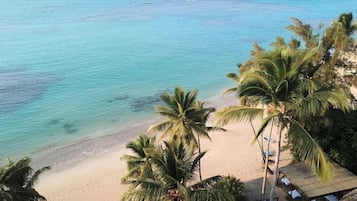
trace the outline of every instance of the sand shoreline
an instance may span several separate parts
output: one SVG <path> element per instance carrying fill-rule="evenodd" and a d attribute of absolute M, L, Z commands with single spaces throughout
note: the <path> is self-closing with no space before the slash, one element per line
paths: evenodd
<path fill-rule="evenodd" d="M 33 161 L 34 167 L 39 168 L 45 166 L 51 166 L 53 170 L 60 171 L 67 168 L 68 166 L 72 166 L 94 157 L 99 157 L 109 152 L 112 152 L 118 149 L 124 148 L 126 143 L 131 140 L 141 133 L 144 133 L 146 128 L 154 122 L 157 121 L 152 120 L 145 122 L 141 122 L 134 126 L 116 133 L 101 136 L 93 137 L 87 137 L 79 140 L 64 144 L 54 146 L 50 146 L 40 149 L 33 153 L 32 157 Z"/>
<path fill-rule="evenodd" d="M 116 134 L 80 142 L 75 151 L 86 150 L 90 144 L 96 141 L 106 142 L 110 142 L 106 151 L 91 155 L 81 161 L 71 160 L 69 162 L 61 164 L 55 164 L 54 169 L 42 175 L 37 186 L 38 191 L 44 195 L 50 201 L 70 201 L 89 200 L 98 201 L 119 200 L 121 194 L 127 190 L 128 186 L 121 184 L 120 180 L 126 173 L 126 165 L 124 161 L 120 161 L 120 157 L 129 151 L 125 149 L 124 145 L 129 141 L 147 129 L 151 122 L 146 125 L 142 125 L 130 131 L 135 134 L 127 138 L 125 143 L 121 142 L 117 142 L 113 139 L 120 138 Z M 215 175 L 233 175 L 245 182 L 262 177 L 261 156 L 259 150 L 256 144 L 252 144 L 253 132 L 250 125 L 246 123 L 239 123 L 226 126 L 227 132 L 213 132 L 210 134 L 212 141 L 205 139 L 202 142 L 202 149 L 208 151 L 202 162 L 202 171 L 203 177 L 209 177 Z M 218 109 L 230 105 L 237 104 L 237 100 L 232 93 L 230 95 L 214 97 L 207 102 L 207 105 L 216 107 Z M 71 158 L 75 157 L 69 148 L 67 157 Z M 52 157 L 60 157 L 54 149 Z M 60 149 L 67 149 L 68 147 L 65 146 Z"/>
<path fill-rule="evenodd" d="M 145 133 L 150 126 L 160 121 L 161 117 L 154 113 L 148 118 L 143 118 L 128 127 L 121 127 L 119 131 L 108 134 L 91 136 L 83 138 L 62 144 L 51 144 L 33 151 L 30 155 L 34 168 L 40 168 L 46 166 L 51 166 L 53 171 L 59 171 L 75 165 L 92 158 L 99 157 L 122 148 L 125 147 L 126 143 L 136 138 L 140 134 Z M 205 100 L 207 106 L 219 107 L 226 104 L 234 99 L 233 94 L 225 96 L 219 95 L 222 90 L 216 93 L 218 94 Z"/>

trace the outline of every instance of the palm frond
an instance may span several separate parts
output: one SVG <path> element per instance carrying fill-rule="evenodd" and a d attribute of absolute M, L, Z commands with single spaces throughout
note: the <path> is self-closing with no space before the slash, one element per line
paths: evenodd
<path fill-rule="evenodd" d="M 34 172 L 34 174 L 30 177 L 28 179 L 25 183 L 24 189 L 25 188 L 29 188 L 33 187 L 38 180 L 40 175 L 41 174 L 46 171 L 50 170 L 51 169 L 50 166 L 45 166 L 47 167 L 44 167 Z"/>
<path fill-rule="evenodd" d="M 134 188 L 128 189 L 130 190 L 126 192 L 122 195 L 121 200 L 124 201 L 145 201 L 160 200 L 164 200 L 167 195 L 167 190 L 169 189 L 164 188 L 160 188 L 161 186 L 156 183 L 152 182 L 147 182 L 146 188 L 137 188 L 139 189 Z"/>
<path fill-rule="evenodd" d="M 215 125 L 222 126 L 232 122 L 241 121 L 248 121 L 253 119 L 260 115 L 262 116 L 264 112 L 264 109 L 258 108 L 254 108 L 243 106 L 229 106 L 216 113 L 216 120 Z"/>
<path fill-rule="evenodd" d="M 282 117 L 282 113 L 278 111 L 275 111 L 271 113 L 266 117 L 265 117 L 260 125 L 260 126 L 256 134 L 254 141 L 256 141 L 258 138 L 264 131 L 267 126 L 278 117 Z"/>
<path fill-rule="evenodd" d="M 163 106 L 162 105 L 158 105 L 155 107 L 156 111 L 156 113 L 166 117 L 170 119 L 176 119 L 177 117 L 177 111 L 178 113 L 180 109 L 177 105 L 177 103 L 174 103 L 174 105 L 169 105 L 169 107 Z"/>
<path fill-rule="evenodd" d="M 217 182 L 218 181 L 223 177 L 218 175 L 216 176 L 210 177 L 199 182 L 192 185 L 190 188 L 195 189 L 206 188 L 214 186 Z"/>
<path fill-rule="evenodd" d="M 233 87 L 225 90 L 224 91 L 222 94 L 223 95 L 225 95 L 229 93 L 236 92 L 238 91 L 238 88 L 237 87 Z"/>
<path fill-rule="evenodd" d="M 322 149 L 306 130 L 304 128 L 300 123 L 292 119 L 291 125 L 288 133 L 289 137 L 298 148 L 294 150 L 300 159 L 308 163 L 311 168 L 317 175 L 317 176 L 323 180 L 331 180 L 333 173 L 333 167 L 328 158 L 325 154 Z"/>
<path fill-rule="evenodd" d="M 272 91 L 271 88 L 271 83 L 268 82 L 268 79 L 266 79 L 266 76 L 262 76 L 262 74 L 260 74 L 265 72 L 261 72 L 257 71 L 259 72 L 248 72 L 242 75 L 238 88 L 240 92 L 240 94 L 245 94 L 240 91 L 245 87 L 243 86 L 258 86 L 262 88 L 266 91 Z"/>
<path fill-rule="evenodd" d="M 201 159 L 202 159 L 202 157 L 207 153 L 205 152 L 200 152 L 202 153 L 198 153 L 198 154 L 194 159 L 192 162 L 190 169 L 191 172 L 195 172 L 197 169 Z"/>
<path fill-rule="evenodd" d="M 156 132 L 159 131 L 163 131 L 168 129 L 172 127 L 173 125 L 172 121 L 168 120 L 166 121 L 164 121 L 156 124 L 149 127 L 147 132 L 150 133 Z"/>
<path fill-rule="evenodd" d="M 236 82 L 239 82 L 240 77 L 235 73 L 228 73 L 226 76 Z"/>
<path fill-rule="evenodd" d="M 296 96 L 297 98 L 292 101 L 291 109 L 298 118 L 302 118 L 319 115 L 324 112 L 331 107 L 340 109 L 345 112 L 349 110 L 348 100 L 345 91 L 341 88 L 334 88 L 321 86 L 319 87 L 315 86 L 317 90 L 304 94 L 297 94 Z"/>
<path fill-rule="evenodd" d="M 192 201 L 199 201 L 203 200 L 208 201 L 234 201 L 234 200 L 233 196 L 232 196 L 226 192 L 220 189 L 212 188 L 206 188 L 204 189 L 196 189 L 191 192 L 190 199 Z"/>

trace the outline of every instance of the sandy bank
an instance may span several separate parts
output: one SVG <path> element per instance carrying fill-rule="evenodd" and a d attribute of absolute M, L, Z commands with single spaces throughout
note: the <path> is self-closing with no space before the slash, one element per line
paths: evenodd
<path fill-rule="evenodd" d="M 101 155 L 93 157 L 60 170 L 51 171 L 45 174 L 40 180 L 37 187 L 38 191 L 48 198 L 49 201 L 100 201 L 119 200 L 121 194 L 129 187 L 121 184 L 120 180 L 126 173 L 126 164 L 119 160 L 121 156 L 129 151 L 121 147 Z M 245 182 L 253 180 L 262 177 L 263 171 L 261 164 L 261 156 L 257 144 L 252 144 L 253 132 L 249 123 L 240 123 L 226 126 L 227 132 L 214 132 L 210 134 L 212 141 L 205 139 L 202 142 L 202 148 L 208 152 L 202 162 L 202 173 L 204 178 L 216 175 L 233 175 Z M 209 104 L 219 108 L 237 103 L 233 96 L 218 97 L 215 101 L 208 102 Z M 146 130 L 146 128 L 141 129 Z"/>

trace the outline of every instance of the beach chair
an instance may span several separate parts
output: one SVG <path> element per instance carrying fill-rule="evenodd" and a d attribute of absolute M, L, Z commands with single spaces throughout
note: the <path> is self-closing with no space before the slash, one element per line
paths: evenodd
<path fill-rule="evenodd" d="M 274 156 L 275 152 L 273 151 L 264 151 L 265 156 Z"/>
<path fill-rule="evenodd" d="M 281 180 L 282 183 L 286 186 L 290 186 L 291 185 L 291 181 L 286 177 L 283 177 Z"/>
<path fill-rule="evenodd" d="M 287 193 L 291 196 L 291 198 L 295 199 L 296 198 L 300 198 L 301 196 L 301 194 L 295 189 L 291 190 Z"/>

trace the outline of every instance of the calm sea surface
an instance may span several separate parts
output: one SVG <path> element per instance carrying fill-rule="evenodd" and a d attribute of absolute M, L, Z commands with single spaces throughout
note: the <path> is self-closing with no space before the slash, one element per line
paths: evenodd
<path fill-rule="evenodd" d="M 269 1 L 213 0 L 151 0 L 85 0 L 0 0 L 0 159 L 29 155 L 44 147 L 55 146 L 91 137 L 107 135 L 154 117 L 153 105 L 158 104 L 158 94 L 171 90 L 177 85 L 183 86 L 187 89 L 200 89 L 199 98 L 203 100 L 220 94 L 223 89 L 234 85 L 224 76 L 229 72 L 235 72 L 236 64 L 248 58 L 252 45 L 255 41 L 265 47 L 278 36 L 290 37 L 285 27 L 291 23 L 290 17 L 296 17 L 315 26 L 321 23 L 328 24 L 343 12 L 352 12 L 357 17 L 357 4 L 355 0 L 336 1 L 322 0 Z"/>

